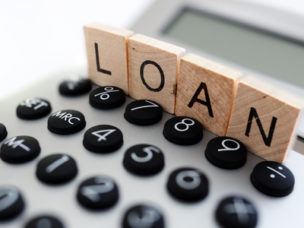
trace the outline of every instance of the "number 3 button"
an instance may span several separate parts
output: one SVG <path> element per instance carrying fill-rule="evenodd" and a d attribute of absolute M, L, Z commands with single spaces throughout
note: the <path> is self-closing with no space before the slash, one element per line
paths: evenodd
<path fill-rule="evenodd" d="M 197 143 L 202 139 L 203 135 L 203 128 L 201 124 L 199 122 L 192 118 L 186 117 L 173 117 L 166 122 L 163 130 L 163 134 L 166 139 L 176 144 L 183 145 L 191 145 Z"/>
<path fill-rule="evenodd" d="M 124 156 L 123 164 L 126 169 L 130 172 L 139 175 L 151 175 L 155 174 L 159 172 L 163 169 L 164 165 L 164 156 L 161 150 L 158 148 L 154 146 L 146 144 L 140 144 L 131 147 L 127 150 Z"/>

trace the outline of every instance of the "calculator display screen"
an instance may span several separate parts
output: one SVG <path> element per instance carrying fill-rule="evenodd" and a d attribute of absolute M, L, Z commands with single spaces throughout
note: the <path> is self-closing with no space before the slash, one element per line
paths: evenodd
<path fill-rule="evenodd" d="M 246 25 L 239 22 L 228 20 L 205 12 L 185 7 L 163 31 L 164 35 L 190 45 L 195 48 L 230 61 L 245 67 L 286 81 L 299 86 L 304 86 L 304 43 L 297 40 L 272 33 L 268 31 Z"/>

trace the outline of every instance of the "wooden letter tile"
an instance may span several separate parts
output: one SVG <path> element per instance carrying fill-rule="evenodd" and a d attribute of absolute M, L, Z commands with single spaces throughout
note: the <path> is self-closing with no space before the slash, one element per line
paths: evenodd
<path fill-rule="evenodd" d="M 136 33 L 134 36 L 130 37 L 128 46 L 129 52 L 129 92 L 130 96 L 136 99 L 150 99 L 159 103 L 164 109 L 166 111 L 174 114 L 177 77 L 180 56 L 182 56 L 185 50 L 176 46 L 153 39 Z"/>
<path fill-rule="evenodd" d="M 239 82 L 238 88 L 228 129 L 227 135 L 238 139 L 244 143 L 250 152 L 252 152 L 265 159 L 279 162 L 283 162 L 289 148 L 292 144 L 295 128 L 301 112 L 301 105 L 297 104 L 295 99 L 289 99 L 290 95 L 277 88 L 272 87 L 264 81 L 251 77 L 246 77 Z"/>
<path fill-rule="evenodd" d="M 127 43 L 128 37 L 134 33 L 127 30 L 115 28 L 99 24 L 89 24 L 84 27 L 85 36 L 86 42 L 87 56 L 88 62 L 88 74 L 90 79 L 97 84 L 102 86 L 111 85 L 119 87 L 124 90 L 125 93 L 128 94 L 128 82 L 127 53 Z"/>
<path fill-rule="evenodd" d="M 241 74 L 238 72 L 193 54 L 187 54 L 181 58 L 180 71 L 178 82 L 175 114 L 179 116 L 188 116 L 196 119 L 201 122 L 205 129 L 217 135 L 225 136 L 231 111 L 234 97 L 236 82 L 237 78 L 239 78 Z"/>

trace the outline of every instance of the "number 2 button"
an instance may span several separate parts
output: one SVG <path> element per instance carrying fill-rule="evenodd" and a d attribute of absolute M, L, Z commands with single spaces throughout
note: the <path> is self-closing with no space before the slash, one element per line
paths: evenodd
<path fill-rule="evenodd" d="M 163 130 L 163 134 L 166 139 L 176 144 L 183 145 L 191 145 L 197 143 L 202 139 L 203 135 L 203 128 L 201 124 L 199 122 L 192 118 L 186 117 L 173 117 L 166 122 Z"/>

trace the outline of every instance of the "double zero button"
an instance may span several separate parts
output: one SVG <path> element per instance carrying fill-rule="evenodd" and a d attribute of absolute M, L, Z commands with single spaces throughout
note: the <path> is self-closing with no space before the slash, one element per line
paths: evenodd
<path fill-rule="evenodd" d="M 164 165 L 164 156 L 161 150 L 158 148 L 154 146 L 146 144 L 140 144 L 131 147 L 127 150 L 124 156 L 123 163 L 124 167 L 130 172 L 137 175 L 151 175 L 155 174 L 159 172 L 163 169 Z"/>

